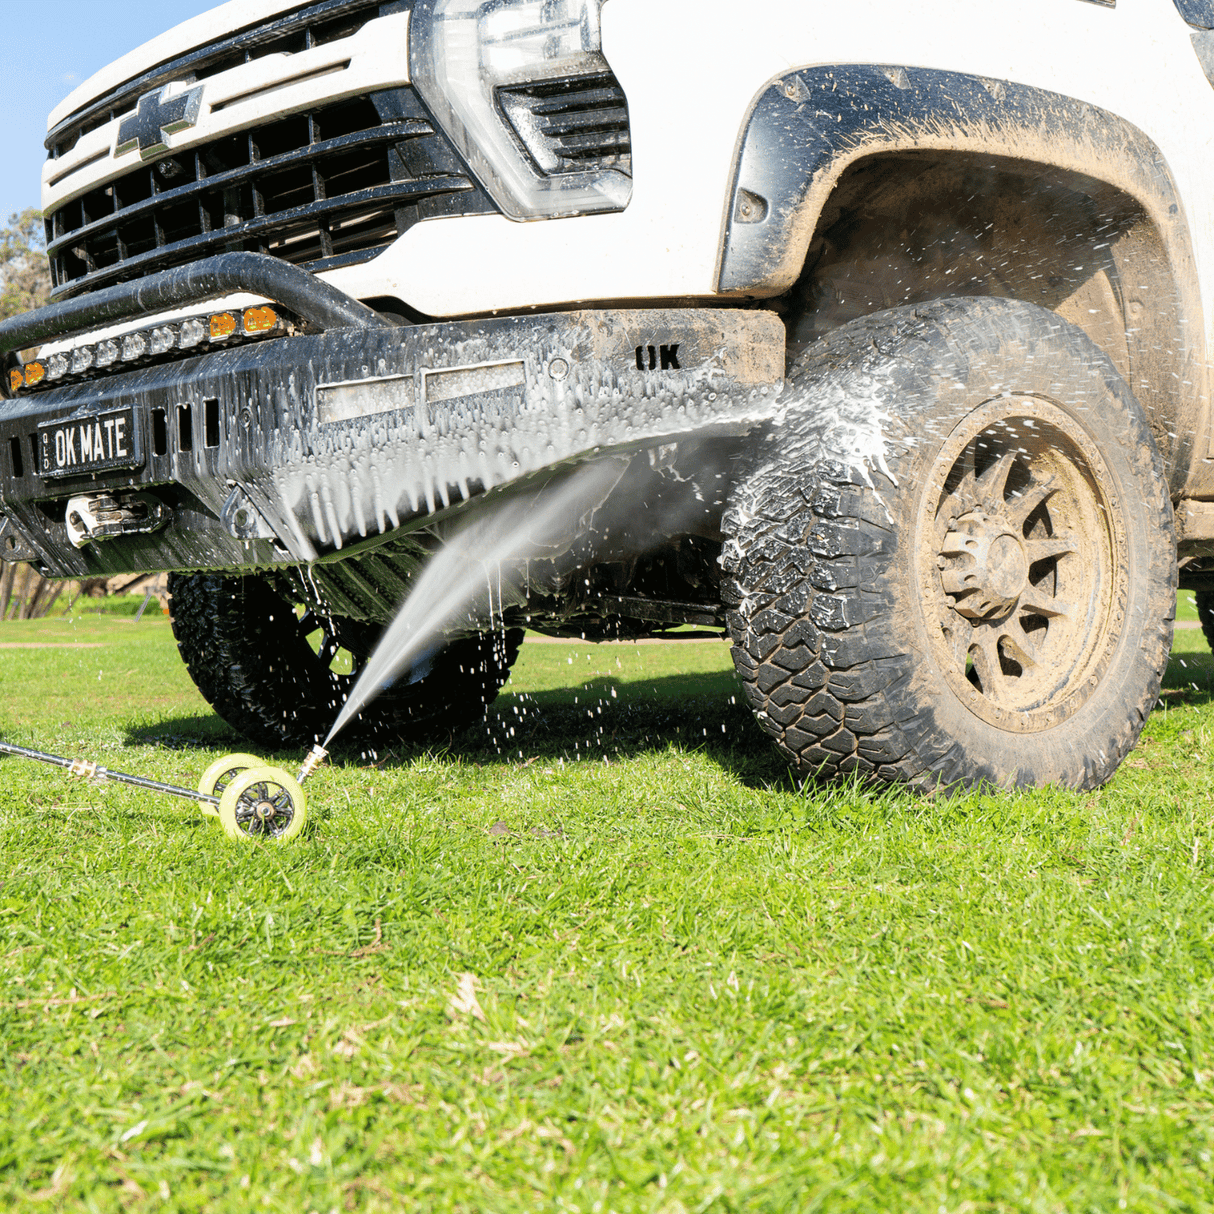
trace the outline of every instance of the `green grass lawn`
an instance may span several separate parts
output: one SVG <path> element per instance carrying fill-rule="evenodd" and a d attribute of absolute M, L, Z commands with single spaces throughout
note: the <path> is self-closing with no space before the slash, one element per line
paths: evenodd
<path fill-rule="evenodd" d="M 0 1204 L 10 1209 L 591 1211 L 1198 1211 L 1214 1207 L 1214 954 L 1211 660 L 1199 631 L 1180 631 L 1161 706 L 1119 775 L 1100 792 L 925 798 L 847 788 L 795 788 L 743 707 L 724 644 L 527 645 L 486 726 L 448 753 L 404 753 L 325 766 L 309 783 L 314 824 L 295 847 L 239 846 L 188 802 L 80 780 L 27 760 L 0 758 L 0 1068 Z M 192 784 L 215 756 L 247 746 L 209 712 L 179 662 L 163 615 L 94 617 L 0 625 L 0 645 L 80 646 L 3 650 L 3 738 L 173 782 Z"/>

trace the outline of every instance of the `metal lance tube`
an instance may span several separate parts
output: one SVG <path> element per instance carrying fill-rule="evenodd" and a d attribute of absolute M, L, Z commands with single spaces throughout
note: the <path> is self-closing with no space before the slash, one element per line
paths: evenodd
<path fill-rule="evenodd" d="M 324 760 L 329 752 L 322 746 L 316 743 L 312 748 L 302 764 L 297 777 L 297 783 L 302 784 L 307 778 Z"/>
<path fill-rule="evenodd" d="M 108 779 L 146 790 L 164 793 L 214 805 L 219 805 L 219 798 L 169 784 L 108 769 L 89 760 L 74 760 L 31 749 L 0 742 L 0 752 L 36 760 L 66 769 L 70 774 L 89 778 Z"/>

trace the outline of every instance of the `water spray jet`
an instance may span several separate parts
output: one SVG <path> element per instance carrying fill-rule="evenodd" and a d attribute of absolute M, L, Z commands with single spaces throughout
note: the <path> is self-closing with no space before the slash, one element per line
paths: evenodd
<path fill-rule="evenodd" d="M 587 531 L 584 521 L 603 505 L 624 474 L 628 460 L 605 458 L 582 466 L 527 493 L 499 501 L 451 534 L 423 570 L 368 660 L 322 745 L 327 747 L 334 737 L 407 667 L 427 663 L 449 629 L 470 623 L 481 625 L 503 618 L 506 608 L 525 601 L 525 567 L 528 561 L 562 552 Z"/>

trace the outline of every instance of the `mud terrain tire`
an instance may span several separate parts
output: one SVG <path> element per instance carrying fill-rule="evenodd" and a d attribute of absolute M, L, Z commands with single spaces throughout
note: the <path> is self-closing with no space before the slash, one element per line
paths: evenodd
<path fill-rule="evenodd" d="M 1037 306 L 1001 299 L 958 299 L 876 313 L 845 325 L 806 351 L 790 373 L 786 416 L 767 434 L 725 513 L 724 590 L 735 663 L 756 717 L 800 774 L 831 776 L 855 771 L 917 787 L 1062 785 L 1089 789 L 1106 781 L 1135 742 L 1155 699 L 1170 650 L 1176 581 L 1172 512 L 1162 464 L 1142 410 L 1108 358 L 1079 330 Z"/>
<path fill-rule="evenodd" d="M 326 658 L 314 651 L 307 638 L 315 625 L 299 621 L 294 608 L 263 578 L 201 574 L 170 576 L 172 626 L 182 658 L 203 696 L 228 724 L 264 748 L 304 747 L 325 738 L 358 674 L 335 674 Z M 401 741 L 419 745 L 446 741 L 480 719 L 504 683 L 523 639 L 521 629 L 455 640 L 433 658 L 429 672 L 411 684 L 405 675 L 358 714 L 335 740 L 335 746 L 353 749 L 382 749 Z M 338 641 L 344 633 L 357 644 L 369 627 L 337 620 Z"/>

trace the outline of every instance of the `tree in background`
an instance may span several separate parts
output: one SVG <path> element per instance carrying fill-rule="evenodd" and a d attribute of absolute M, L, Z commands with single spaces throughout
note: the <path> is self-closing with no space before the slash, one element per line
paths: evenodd
<path fill-rule="evenodd" d="M 64 583 L 54 583 L 44 578 L 30 564 L 4 563 L 0 568 L 0 620 L 40 618 L 46 615 L 59 597 L 64 587 Z"/>
<path fill-rule="evenodd" d="M 7 226 L 0 229 L 0 321 L 44 304 L 49 301 L 50 287 L 49 263 L 45 253 L 45 235 L 41 212 L 35 208 L 28 208 L 17 214 L 11 215 Z M 45 615 L 60 596 L 64 584 L 55 584 L 44 578 L 30 565 L 5 563 L 0 566 L 0 620 L 33 618 Z"/>
<path fill-rule="evenodd" d="M 35 208 L 29 208 L 10 216 L 7 226 L 0 228 L 0 321 L 49 303 L 51 283 L 49 264 L 45 251 L 45 231 L 41 212 Z M 68 606 L 81 595 L 97 598 L 153 585 L 145 575 L 117 586 L 104 576 L 65 582 L 53 582 L 43 577 L 32 564 L 0 562 L 0 621 L 38 618 L 46 615 L 59 599 L 64 589 L 68 590 Z M 154 587 L 148 597 L 157 592 Z"/>
<path fill-rule="evenodd" d="M 51 284 L 49 264 L 45 251 L 45 231 L 41 212 L 35 208 L 28 208 L 19 213 L 10 215 L 8 225 L 0 230 L 0 321 L 49 302 Z"/>

